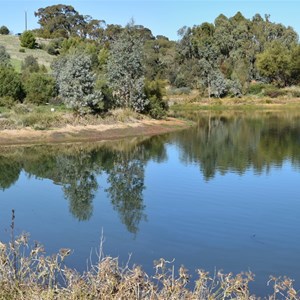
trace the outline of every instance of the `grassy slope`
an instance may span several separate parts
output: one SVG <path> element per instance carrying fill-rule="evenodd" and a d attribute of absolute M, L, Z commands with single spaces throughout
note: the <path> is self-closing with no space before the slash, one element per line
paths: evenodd
<path fill-rule="evenodd" d="M 21 67 L 21 63 L 25 58 L 27 56 L 32 55 L 37 59 L 39 64 L 42 64 L 49 68 L 54 56 L 49 55 L 46 51 L 39 49 L 25 49 L 25 53 L 19 52 L 19 49 L 23 47 L 20 46 L 19 36 L 5 35 L 0 35 L 0 45 L 4 46 L 11 57 L 13 66 L 15 67 L 17 71 L 20 71 Z"/>

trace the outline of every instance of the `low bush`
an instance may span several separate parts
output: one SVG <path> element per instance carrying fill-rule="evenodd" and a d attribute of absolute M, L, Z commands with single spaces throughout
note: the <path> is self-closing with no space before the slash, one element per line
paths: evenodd
<path fill-rule="evenodd" d="M 247 94 L 253 95 L 257 95 L 262 93 L 262 92 L 266 86 L 266 84 L 262 83 L 251 83 L 248 88 L 247 90 Z"/>
<path fill-rule="evenodd" d="M 187 95 L 191 93 L 191 88 L 187 87 L 183 87 L 179 88 L 172 87 L 168 89 L 167 92 L 168 95 Z"/>
<path fill-rule="evenodd" d="M 266 96 L 270 97 L 271 98 L 275 98 L 286 95 L 285 91 L 277 87 L 270 85 L 271 86 L 267 86 L 263 91 L 263 95 Z"/>
<path fill-rule="evenodd" d="M 5 97 L 1 97 L 0 100 L 0 106 L 2 107 L 11 108 L 15 105 L 16 101 L 10 96 L 3 96 Z"/>

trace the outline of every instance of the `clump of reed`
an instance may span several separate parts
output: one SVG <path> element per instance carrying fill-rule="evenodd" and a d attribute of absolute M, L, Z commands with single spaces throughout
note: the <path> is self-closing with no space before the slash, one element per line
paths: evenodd
<path fill-rule="evenodd" d="M 130 266 L 121 267 L 117 258 L 103 255 L 101 242 L 97 262 L 91 265 L 88 271 L 82 274 L 65 266 L 65 258 L 71 253 L 71 249 L 61 249 L 56 255 L 46 256 L 43 246 L 37 243 L 30 247 L 28 241 L 28 234 L 23 234 L 15 239 L 14 234 L 14 213 L 13 215 L 11 241 L 7 243 L 0 242 L 0 299 L 22 299 L 26 300 L 39 299 L 144 299 L 164 300 L 169 299 L 258 299 L 249 291 L 249 283 L 255 278 L 251 272 L 235 275 L 218 272 L 211 276 L 203 270 L 198 270 L 198 276 L 194 283 L 194 288 L 189 288 L 190 276 L 187 271 L 182 265 L 176 273 L 173 263 L 161 258 L 154 263 L 154 276 L 147 275 L 139 266 L 128 267 Z M 273 294 L 268 297 L 269 300 L 282 299 L 300 299 L 299 295 L 293 287 L 293 281 L 287 278 L 280 279 L 272 277 L 268 284 L 273 284 Z"/>

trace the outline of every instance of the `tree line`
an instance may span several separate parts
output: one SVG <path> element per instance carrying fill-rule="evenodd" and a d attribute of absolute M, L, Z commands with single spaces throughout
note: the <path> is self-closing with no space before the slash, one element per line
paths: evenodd
<path fill-rule="evenodd" d="M 24 67 L 21 75 L 15 72 L 10 64 L 9 56 L 4 48 L 0 46 L 0 97 L 6 97 L 4 102 L 25 101 L 34 102 L 38 104 L 45 103 L 54 98 L 81 114 L 89 112 L 95 113 L 105 111 L 115 107 L 124 107 L 159 118 L 164 116 L 168 104 L 163 100 L 166 86 L 182 89 L 198 89 L 203 96 L 220 97 L 228 96 L 239 97 L 248 93 L 259 93 L 263 88 L 273 89 L 300 84 L 300 52 L 299 37 L 293 29 L 270 21 L 270 15 L 261 16 L 257 14 L 251 19 L 247 19 L 239 12 L 229 18 L 221 14 L 211 23 L 206 22 L 192 27 L 184 27 L 178 30 L 180 40 L 172 41 L 162 35 L 154 36 L 149 28 L 129 22 L 125 27 L 107 23 L 103 20 L 94 19 L 90 16 L 84 16 L 69 5 L 58 4 L 39 9 L 35 12 L 40 28 L 22 33 L 20 38 L 22 46 L 30 48 L 40 47 L 55 57 L 50 71 L 37 65 L 31 57 L 31 64 L 36 66 L 28 72 L 29 63 L 24 62 Z M 37 37 L 48 39 L 44 44 L 36 44 Z M 8 33 L 2 25 L 3 34 Z"/>

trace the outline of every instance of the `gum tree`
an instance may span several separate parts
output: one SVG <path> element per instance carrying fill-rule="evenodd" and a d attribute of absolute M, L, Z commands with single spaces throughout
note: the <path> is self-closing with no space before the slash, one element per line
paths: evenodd
<path fill-rule="evenodd" d="M 90 112 L 95 112 L 101 109 L 103 105 L 103 96 L 101 91 L 95 89 L 96 81 L 96 76 L 93 72 L 91 59 L 88 54 L 75 52 L 61 58 L 54 62 L 52 66 L 58 90 L 60 96 L 68 107 L 73 109 L 77 113 L 82 114 Z"/>
<path fill-rule="evenodd" d="M 143 43 L 141 37 L 135 34 L 133 25 L 128 25 L 123 31 L 118 38 L 112 45 L 109 58 L 107 64 L 107 71 L 108 83 L 113 92 L 115 104 L 119 107 L 130 108 L 138 112 L 143 112 L 149 102 L 144 93 L 144 72 L 142 63 L 143 57 Z"/>

